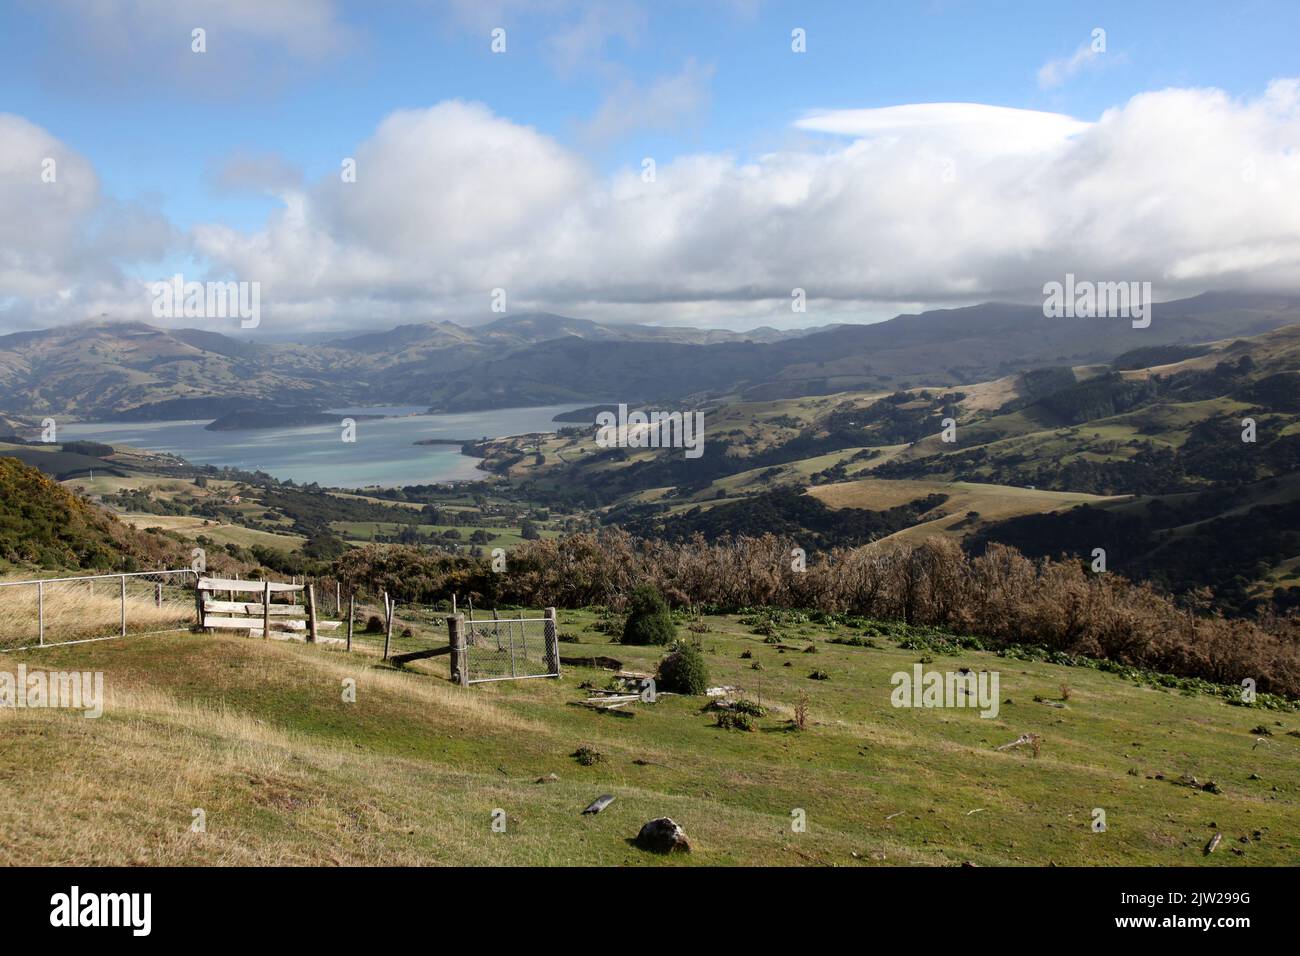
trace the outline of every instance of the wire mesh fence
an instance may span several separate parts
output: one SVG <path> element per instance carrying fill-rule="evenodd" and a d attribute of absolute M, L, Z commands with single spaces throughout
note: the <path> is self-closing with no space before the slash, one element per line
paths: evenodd
<path fill-rule="evenodd" d="M 395 654 L 445 647 L 448 643 L 446 618 L 448 612 L 432 606 L 395 602 L 390 653 Z M 353 647 L 372 647 L 382 653 L 387 635 L 385 612 L 382 600 L 377 601 L 357 595 L 355 599 L 355 612 L 353 632 Z M 343 604 L 343 619 L 345 623 L 349 604 L 345 597 Z"/>
<path fill-rule="evenodd" d="M 558 675 L 558 652 L 553 627 L 548 630 L 546 618 L 515 618 L 489 621 L 465 621 L 465 657 L 470 683 L 531 677 L 549 677 Z"/>
<path fill-rule="evenodd" d="M 193 570 L 183 569 L 10 581 L 0 581 L 0 650 L 16 650 L 186 629 L 196 623 L 195 587 L 198 576 Z"/>

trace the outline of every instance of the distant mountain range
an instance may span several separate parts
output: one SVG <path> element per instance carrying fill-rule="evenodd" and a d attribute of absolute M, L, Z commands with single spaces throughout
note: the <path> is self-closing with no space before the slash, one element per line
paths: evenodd
<path fill-rule="evenodd" d="M 166 330 L 138 322 L 96 322 L 0 336 L 0 427 L 31 422 L 50 414 L 86 420 L 156 420 L 218 417 L 238 409 L 286 407 L 319 408 L 367 404 L 406 404 L 452 412 L 570 402 L 689 402 L 722 398 L 758 400 L 864 389 L 977 382 L 1036 367 L 1101 363 L 1134 349 L 1246 336 L 1300 321 L 1300 297 L 1209 293 L 1189 299 L 1155 304 L 1151 327 L 1136 330 L 1124 319 L 1047 319 L 1040 307 L 996 303 L 910 315 L 871 325 L 835 325 L 800 333 L 765 328 L 743 333 L 688 328 L 606 324 L 545 313 L 514 315 L 472 328 L 445 321 L 408 325 L 311 344 L 246 341 L 203 329 Z"/>

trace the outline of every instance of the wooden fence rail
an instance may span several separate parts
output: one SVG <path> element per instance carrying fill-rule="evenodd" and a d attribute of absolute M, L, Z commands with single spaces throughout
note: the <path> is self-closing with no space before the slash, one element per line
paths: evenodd
<path fill-rule="evenodd" d="M 313 586 L 264 581 L 249 581 L 233 579 L 200 578 L 196 591 L 198 626 L 201 630 L 222 629 L 245 630 L 253 637 L 284 639 L 303 639 L 310 643 L 351 644 L 339 638 L 321 637 L 319 631 L 339 629 L 343 622 L 321 620 L 317 612 Z M 222 600 L 214 596 L 221 592 L 230 595 L 249 592 L 258 593 L 260 599 L 247 601 Z M 293 603 L 275 603 L 275 596 L 289 596 Z M 304 605 L 298 605 L 297 598 L 300 591 L 305 597 Z"/>

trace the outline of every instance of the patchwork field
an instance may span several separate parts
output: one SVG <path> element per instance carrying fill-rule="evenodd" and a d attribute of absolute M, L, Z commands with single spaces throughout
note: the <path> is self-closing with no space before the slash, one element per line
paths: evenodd
<path fill-rule="evenodd" d="M 354 652 L 229 636 L 168 635 L 0 656 L 0 672 L 29 667 L 103 671 L 108 705 L 98 720 L 58 711 L 0 709 L 0 863 L 211 864 L 679 864 L 979 865 L 1296 864 L 1300 856 L 1300 714 L 1231 705 L 1222 697 L 1148 685 L 1093 669 L 1007 659 L 979 651 L 899 648 L 897 638 L 924 638 L 897 627 L 861 648 L 829 642 L 864 635 L 864 628 L 810 623 L 796 616 L 779 621 L 774 645 L 737 617 L 707 617 L 701 638 L 713 680 L 766 707 L 753 732 L 720 729 L 702 698 L 664 697 L 624 718 L 577 707 L 583 680 L 603 687 L 611 672 L 567 667 L 563 678 L 462 687 L 447 682 L 445 657 L 398 671 L 381 663 L 371 648 Z M 999 714 L 983 720 L 974 709 L 896 709 L 890 705 L 891 675 L 923 660 L 933 669 L 999 672 Z M 564 656 L 611 655 L 633 669 L 652 669 L 660 650 L 609 645 L 594 613 L 560 613 Z M 628 844 L 643 822 L 664 814 L 684 825 L 694 852 L 664 859 Z M 1041 735 L 1041 751 L 994 749 L 1028 733 Z M 580 811 L 602 793 L 616 798 L 602 814 L 584 817 Z M 790 723 L 802 693 L 807 695 L 808 726 L 798 731 Z M 603 757 L 584 767 L 570 755 L 585 745 Z M 792 832 L 792 810 L 806 811 L 807 832 Z M 1106 811 L 1107 832 L 1092 831 L 1094 807 Z M 190 832 L 195 809 L 205 813 L 206 833 Z M 506 811 L 506 833 L 490 827 L 496 808 Z M 356 703 L 343 702 L 343 685 L 356 681 Z M 1213 856 L 1202 850 L 1215 832 L 1224 838 Z"/>
<path fill-rule="evenodd" d="M 931 494 L 945 494 L 949 496 L 944 504 L 923 516 L 922 521 L 883 540 L 898 541 L 920 541 L 937 534 L 964 534 L 977 522 L 991 522 L 1019 516 L 1064 510 L 1082 504 L 1122 501 L 1129 496 L 1110 497 L 981 483 L 920 480 L 888 480 L 863 479 L 811 487 L 807 492 L 832 508 L 861 508 L 877 510 L 899 506 Z"/>

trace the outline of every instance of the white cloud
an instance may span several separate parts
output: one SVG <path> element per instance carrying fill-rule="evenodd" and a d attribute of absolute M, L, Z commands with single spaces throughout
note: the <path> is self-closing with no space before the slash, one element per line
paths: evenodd
<path fill-rule="evenodd" d="M 640 6 L 623 0 L 605 0 L 583 6 L 577 20 L 557 30 L 547 41 L 553 60 L 562 73 L 570 74 L 595 67 L 603 67 L 610 42 L 618 38 L 625 46 L 632 47 L 638 44 L 647 24 L 647 15 Z"/>
<path fill-rule="evenodd" d="M 1039 86 L 1044 89 L 1049 89 L 1060 85 L 1084 69 L 1098 66 L 1106 55 L 1103 34 L 1100 40 L 1096 39 L 1083 43 L 1070 56 L 1052 59 L 1043 64 L 1037 75 Z M 1114 60 L 1116 54 L 1108 55 Z"/>
<path fill-rule="evenodd" d="M 0 114 L 0 295 L 29 297 L 51 293 L 63 287 L 72 272 L 82 234 L 87 230 L 100 202 L 100 184 L 91 164 L 45 130 L 13 114 Z M 47 163 L 52 163 L 53 182 L 42 181 Z"/>
<path fill-rule="evenodd" d="M 1038 301 L 1043 283 L 1071 272 L 1083 278 L 1151 281 L 1161 298 L 1223 287 L 1300 292 L 1300 83 L 1285 79 L 1248 101 L 1211 89 L 1171 89 L 1139 95 L 1089 123 L 1063 116 L 965 104 L 927 104 L 804 116 L 795 146 L 752 158 L 706 153 L 659 163 L 654 183 L 643 181 L 639 167 L 602 175 L 547 135 L 473 104 L 454 102 L 392 114 L 357 148 L 358 182 L 343 184 L 337 175 L 283 193 L 284 207 L 252 233 L 213 224 L 194 230 L 194 248 L 219 276 L 261 281 L 264 323 L 320 325 L 486 315 L 492 288 L 506 288 L 511 311 L 542 307 L 600 318 L 715 324 L 796 324 L 883 317 L 902 303 L 912 308 L 993 299 Z M 16 271 L 67 277 L 73 267 L 45 268 L 31 257 Z M 795 286 L 808 291 L 809 313 L 795 317 L 788 307 Z M 14 200 L 0 191 L 0 220 L 12 221 L 3 205 Z M 85 219 L 74 202 L 67 229 Z"/>
<path fill-rule="evenodd" d="M 1040 296 L 1042 283 L 1065 273 L 1150 280 L 1170 294 L 1234 285 L 1300 289 L 1300 206 L 1288 200 L 1300 183 L 1300 85 L 1286 80 L 1246 103 L 1214 90 L 1167 90 L 1138 96 L 1090 124 L 1060 115 L 967 104 L 923 104 L 876 110 L 809 114 L 796 125 L 843 135 L 822 148 L 789 149 L 745 161 L 722 155 L 687 156 L 659 166 L 655 183 L 643 182 L 637 170 L 599 178 L 553 140 L 477 107 L 454 103 L 392 116 L 358 151 L 361 181 L 354 187 L 324 183 L 297 197 L 264 230 L 250 237 L 225 229 L 199 231 L 198 249 L 237 273 L 264 278 L 302 313 L 350 309 L 358 315 L 413 307 L 456 314 L 485 312 L 491 288 L 506 287 L 514 307 L 584 308 L 664 321 L 697 318 L 711 310 L 789 324 L 789 290 L 807 288 L 814 321 L 876 310 L 881 302 L 933 303 Z"/>
<path fill-rule="evenodd" d="M 872 109 L 813 111 L 796 121 L 796 128 L 848 136 L 895 140 L 905 137 L 912 143 L 925 142 L 989 155 L 1001 153 L 1022 153 L 1058 147 L 1070 137 L 1087 130 L 1090 124 L 1062 114 L 971 103 L 925 103 Z"/>
<path fill-rule="evenodd" d="M 590 141 L 599 143 L 614 140 L 631 132 L 643 130 L 662 131 L 672 130 L 697 118 L 706 107 L 710 98 L 709 86 L 714 72 L 713 68 L 688 59 L 680 72 L 664 76 L 645 86 L 626 80 L 618 85 L 607 95 L 594 117 L 583 129 L 584 136 Z"/>
<path fill-rule="evenodd" d="M 82 308 L 106 295 L 120 302 L 130 286 L 121 271 L 126 263 L 159 258 L 177 239 L 167 221 L 157 211 L 137 203 L 122 203 L 102 195 L 98 176 L 89 161 L 42 128 L 19 116 L 0 113 L 0 300 L 16 300 L 16 313 L 47 312 L 57 321 Z"/>

